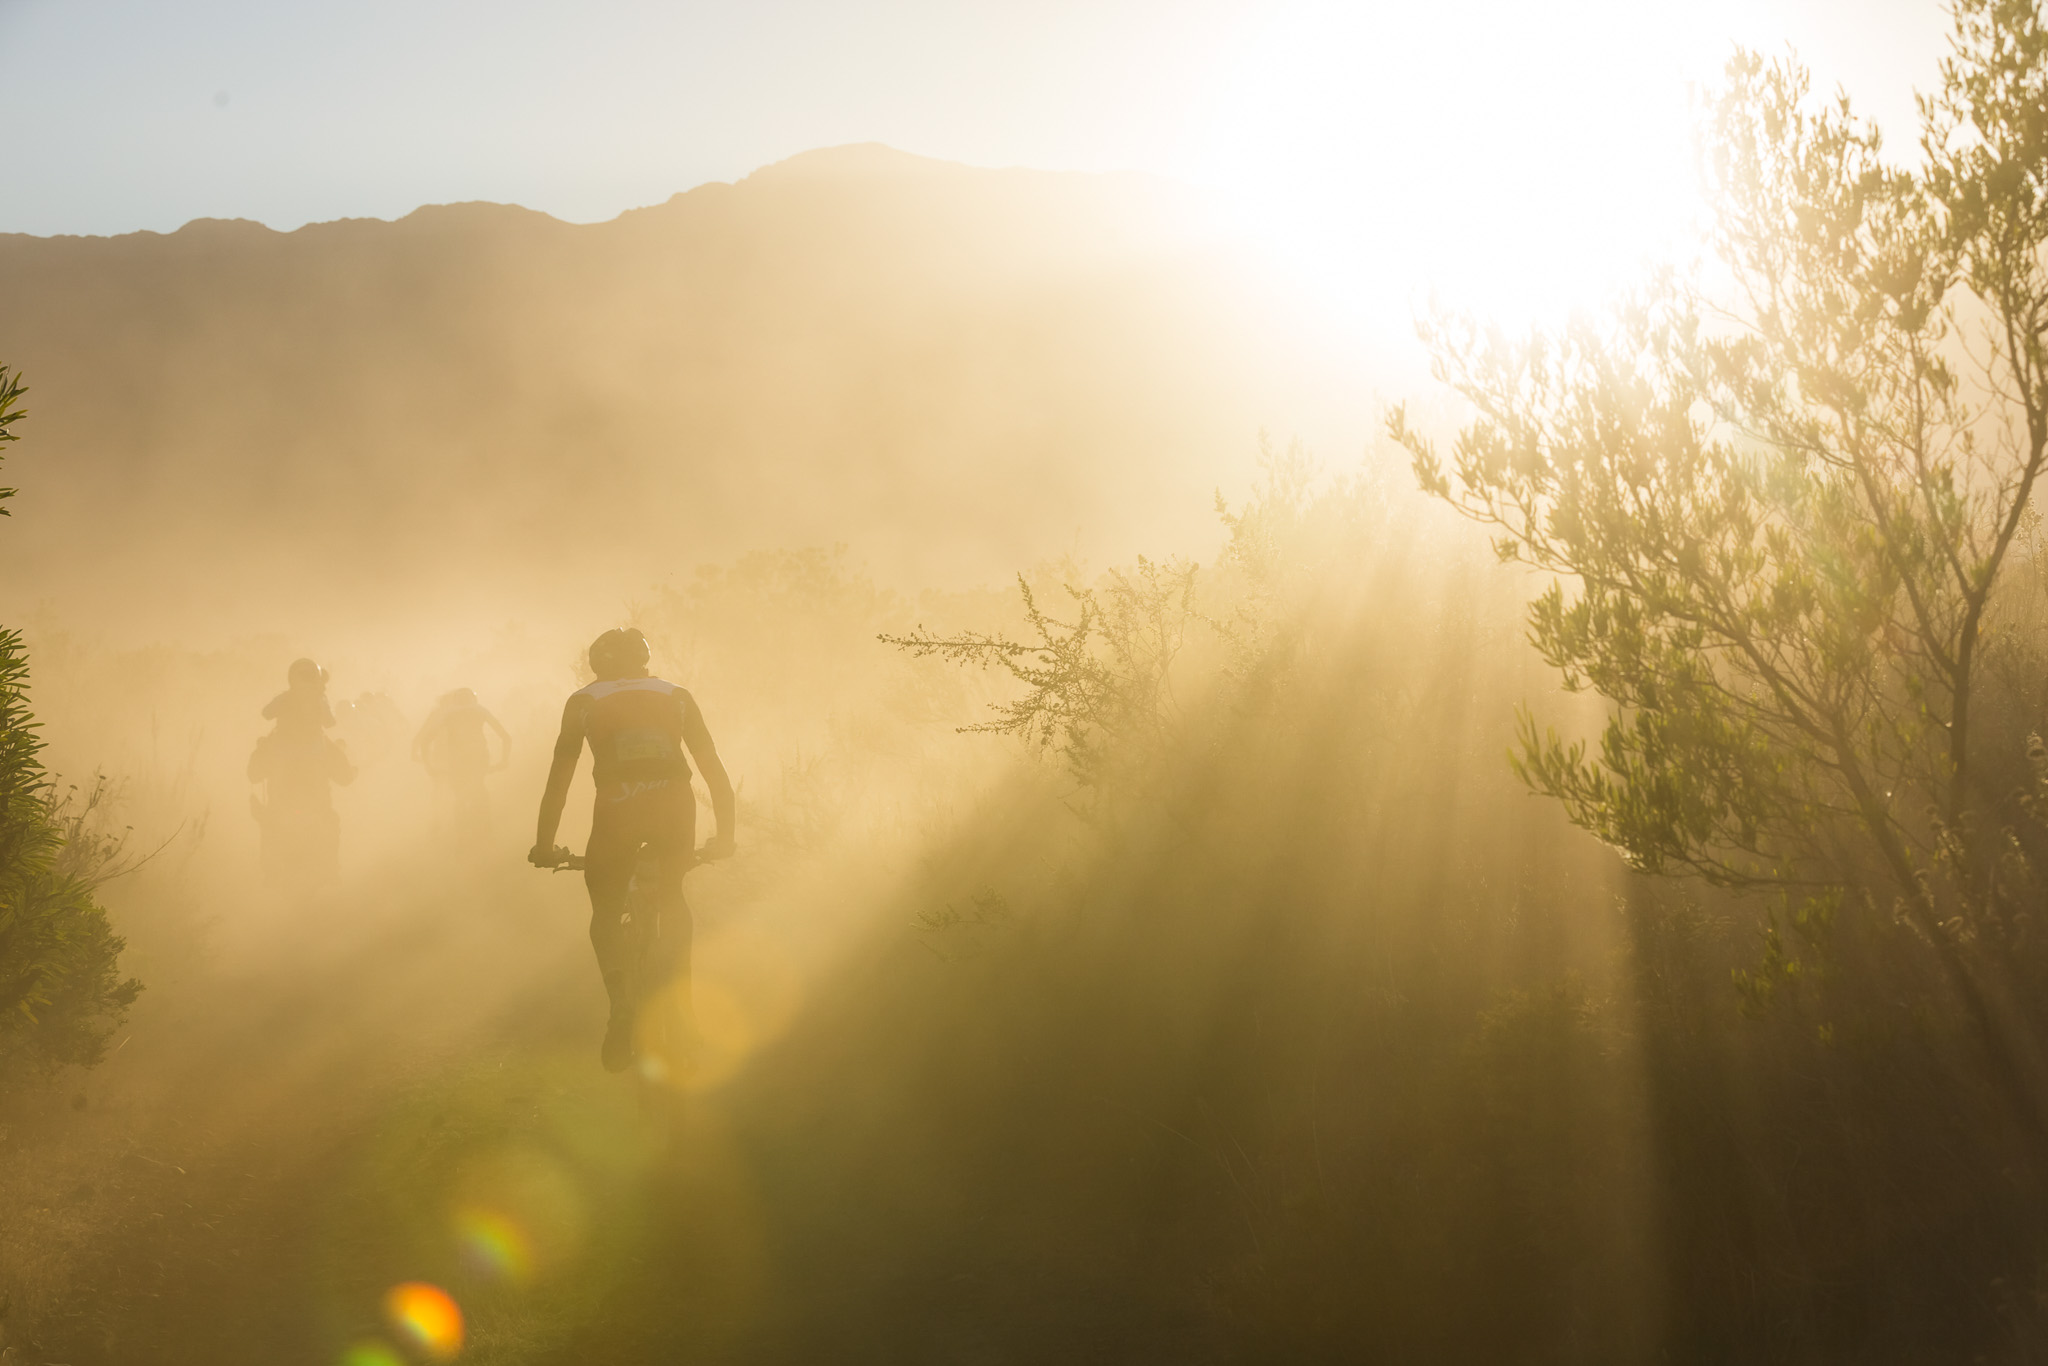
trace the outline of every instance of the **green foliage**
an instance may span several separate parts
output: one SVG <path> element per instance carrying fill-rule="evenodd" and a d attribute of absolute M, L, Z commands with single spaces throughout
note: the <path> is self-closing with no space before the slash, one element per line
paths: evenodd
<path fill-rule="evenodd" d="M 36 856 L 12 866 L 0 882 L 0 1002 L 9 1007 L 0 1020 L 0 1076 L 49 1071 L 65 1065 L 89 1067 L 103 1059 L 106 1042 L 142 989 L 139 982 L 121 977 L 118 960 L 126 942 L 111 927 L 95 891 L 105 881 L 126 871 L 119 840 L 98 827 L 107 789 L 102 781 L 82 797 L 70 792 L 61 794 L 45 779 L 27 809 L 28 819 L 41 827 Z M 0 653 L 19 646 L 0 643 Z"/>
<path fill-rule="evenodd" d="M 1962 0 L 1940 91 L 1923 102 L 1922 166 L 1897 168 L 1844 98 L 1815 109 L 1802 69 L 1739 53 L 1715 105 L 1705 161 L 1718 213 L 1713 246 L 1739 301 L 1731 312 L 1675 276 L 1658 278 L 1609 318 L 1514 342 L 1457 319 L 1426 328 L 1437 370 L 1476 410 L 1448 459 L 1396 409 L 1389 420 L 1424 488 L 1497 531 L 1498 554 L 1556 576 L 1531 609 L 1531 640 L 1571 690 L 1591 689 L 1616 703 L 1595 751 L 1523 716 L 1516 771 L 1642 870 L 1900 906 L 1953 969 L 1954 945 L 2005 955 L 2023 940 L 2022 909 L 2042 894 L 2038 869 L 2007 858 L 2012 804 L 1977 778 L 1986 748 L 2018 740 L 1978 730 L 1995 592 L 2048 456 L 2048 203 L 2041 180 L 2048 165 L 2048 40 L 2031 5 Z"/>
<path fill-rule="evenodd" d="M 1761 1014 L 1777 998 L 1796 990 L 1807 980 L 1830 970 L 1825 947 L 1843 898 L 1837 890 L 1817 896 L 1798 899 L 1782 896 L 1767 915 L 1763 936 L 1763 951 L 1759 962 L 1752 967 L 1733 969 L 1732 976 L 1745 1010 Z M 1788 948 L 1786 934 L 1788 928 L 1795 942 Z"/>
<path fill-rule="evenodd" d="M 12 424 L 26 414 L 19 402 L 26 391 L 19 375 L 0 365 L 0 445 L 17 440 L 19 435 L 11 431 Z M 19 490 L 12 487 L 0 487 L 0 505 L 14 497 Z M 12 515 L 10 510 L 1 505 L 0 516 Z"/>
<path fill-rule="evenodd" d="M 116 965 L 125 942 L 113 932 L 95 898 L 96 885 L 119 872 L 119 841 L 102 834 L 98 818 L 107 793 L 100 783 L 82 798 L 59 791 L 39 760 L 42 743 L 27 698 L 28 661 L 20 632 L 0 629 L 0 1075 L 98 1063 L 110 1033 L 141 989 L 138 982 L 121 979 Z M 8 427 L 19 415 L 19 378 L 0 368 L 0 442 L 16 439 Z"/>

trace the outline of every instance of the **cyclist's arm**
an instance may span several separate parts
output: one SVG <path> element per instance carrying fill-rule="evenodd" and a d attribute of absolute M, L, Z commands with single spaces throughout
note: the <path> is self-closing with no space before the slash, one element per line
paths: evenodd
<path fill-rule="evenodd" d="M 683 700 L 683 739 L 710 792 L 716 825 L 713 845 L 729 851 L 733 843 L 735 820 L 735 800 L 732 785 L 713 742 L 700 710 L 692 697 L 685 693 Z"/>
<path fill-rule="evenodd" d="M 531 858 L 551 855 L 568 792 L 585 739 L 587 703 L 581 696 L 572 696 L 565 708 L 560 733 L 556 742 L 551 767 L 542 798 L 536 829 L 536 841 Z"/>
<path fill-rule="evenodd" d="M 417 732 L 412 747 L 412 757 L 432 770 L 431 754 L 432 742 L 443 720 L 442 710 L 437 706 Z"/>

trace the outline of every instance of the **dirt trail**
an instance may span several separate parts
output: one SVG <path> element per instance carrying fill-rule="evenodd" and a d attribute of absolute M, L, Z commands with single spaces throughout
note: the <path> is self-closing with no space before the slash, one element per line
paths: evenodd
<path fill-rule="evenodd" d="M 376 1247 L 337 1241 L 332 1208 L 336 1185 L 382 1117 L 496 1040 L 501 1051 L 532 1035 L 587 1024 L 580 992 L 547 990 L 534 976 L 583 966 L 562 952 L 582 948 L 573 912 L 551 906 L 559 889 L 502 880 L 497 896 L 471 906 L 411 870 L 314 904 L 270 914 L 307 917 L 312 933 L 281 932 L 152 987 L 126 1041 L 105 1068 L 81 1081 L 85 1110 L 43 1104 L 17 1138 L 27 1151 L 71 1148 L 66 1170 L 101 1175 L 78 1183 L 98 1231 L 72 1277 L 73 1293 L 39 1329 L 33 1352 L 63 1362 L 331 1360 L 340 1353 L 329 1341 L 346 1309 L 332 1304 L 334 1272 L 378 1259 Z M 376 1290 L 370 1291 L 360 1318 L 376 1327 Z M 478 977 L 497 977 L 501 991 L 475 991 Z M 555 999 L 567 1004 L 567 1019 L 546 1012 Z M 520 1003 L 517 1029 L 506 1024 L 510 1003 Z"/>
<path fill-rule="evenodd" d="M 90 1081 L 83 1111 L 54 1095 L 20 1124 L 15 1149 L 35 1155 L 36 1190 L 5 1195 L 84 1229 L 63 1297 L 4 1361 L 84 1366 L 342 1362 L 352 1348 L 392 1339 L 379 1307 L 387 1287 L 409 1279 L 445 1285 L 469 1315 L 464 1362 L 1202 1360 L 1198 1327 L 1173 1305 L 1133 1301 L 1116 1288 L 1130 1249 L 1088 1228 L 1015 1238 L 991 1212 L 1017 1193 L 961 1191 L 918 1158 L 917 1096 L 900 1088 L 866 1127 L 847 1124 L 848 1110 L 875 1101 L 841 1035 L 820 1045 L 801 1029 L 717 1094 L 695 1097 L 665 1121 L 645 1113 L 630 1082 L 603 1074 L 594 1057 L 604 1010 L 583 938 L 580 886 L 516 869 L 480 867 L 426 876 L 417 869 L 345 892 L 331 907 L 352 929 L 290 950 L 237 955 L 158 986 L 123 1049 Z M 479 1263 L 449 1222 L 477 1192 L 526 1218 L 531 1263 L 518 1275 Z"/>

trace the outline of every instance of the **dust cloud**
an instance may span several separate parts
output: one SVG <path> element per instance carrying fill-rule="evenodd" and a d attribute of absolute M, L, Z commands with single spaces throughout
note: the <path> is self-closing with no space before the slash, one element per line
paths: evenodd
<path fill-rule="evenodd" d="M 1649 888 L 1506 769 L 1518 702 L 1588 728 L 1595 719 L 1525 646 L 1521 580 L 1359 429 L 1363 374 L 1403 379 L 1315 333 L 1314 310 L 1220 259 L 1160 187 L 1136 180 L 972 171 L 869 148 L 822 152 L 587 228 L 492 204 L 276 233 L 242 222 L 116 239 L 0 239 L 0 355 L 31 383 L 14 522 L 0 528 L 0 616 L 24 623 L 52 770 L 114 794 L 99 812 L 146 862 L 101 888 L 143 992 L 98 1068 L 9 1089 L 0 1121 L 0 1326 L 9 1362 L 790 1361 L 1650 1360 L 1699 1320 L 1777 1322 L 1806 1269 L 1847 1278 L 1860 1257 L 1949 1276 L 1911 1236 L 1829 1221 L 1764 1284 L 1734 1276 L 1781 1216 L 1750 1183 L 1670 1173 L 1671 1135 L 1708 1133 L 1790 1164 L 1763 1116 L 1802 1083 L 1735 1015 L 1726 984 L 1753 945 L 1718 909 Z M 631 624 L 652 642 L 651 671 L 692 691 L 738 788 L 737 856 L 690 873 L 697 1055 L 661 1078 L 599 1067 L 606 1015 L 581 880 L 525 863 L 557 728 L 599 631 Z M 249 761 L 294 659 L 317 661 L 350 781 L 336 787 L 333 869 L 265 867 Z M 421 727 L 461 688 L 503 725 L 505 763 L 463 794 L 420 762 Z M 583 846 L 589 776 L 573 790 L 562 843 Z M 1259 431 L 1309 434 L 1321 461 Z"/>

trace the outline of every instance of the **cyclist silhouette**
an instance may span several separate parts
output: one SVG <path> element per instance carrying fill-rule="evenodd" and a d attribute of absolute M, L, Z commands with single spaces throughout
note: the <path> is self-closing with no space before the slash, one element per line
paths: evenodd
<path fill-rule="evenodd" d="M 571 854 L 554 843 L 571 780 L 586 741 L 593 756 L 596 794 L 583 871 L 592 909 L 590 936 L 611 1005 L 601 1056 L 606 1069 L 619 1072 L 635 1060 L 637 1011 L 651 987 L 633 954 L 644 941 L 628 920 L 628 893 L 645 850 L 666 940 L 676 947 L 678 988 L 688 990 L 690 919 L 680 891 L 683 878 L 694 862 L 731 855 L 735 812 L 733 789 L 696 702 L 685 689 L 648 675 L 649 648 L 643 634 L 631 628 L 607 631 L 590 646 L 589 661 L 597 681 L 571 695 L 566 704 L 528 861 L 550 869 L 571 861 Z M 695 847 L 695 803 L 685 748 L 709 787 L 717 832 L 700 853 Z"/>
<path fill-rule="evenodd" d="M 324 732 L 336 722 L 326 694 L 327 672 L 311 659 L 294 660 L 288 671 L 288 689 L 265 706 L 262 716 L 273 721 L 272 732 L 259 738 L 246 770 L 249 780 L 264 787 L 263 797 L 251 796 L 251 809 L 260 827 L 262 865 L 268 878 L 311 887 L 332 877 L 336 871 L 339 845 L 339 820 L 333 804 L 332 787 L 351 783 L 357 774 L 343 747 Z"/>
<path fill-rule="evenodd" d="M 489 832 L 489 804 L 484 781 L 489 772 L 507 767 L 511 739 L 504 726 L 479 702 L 471 688 L 458 688 L 444 695 L 417 734 L 412 749 L 414 759 L 425 767 L 440 791 L 454 831 L 470 839 L 480 839 Z M 499 755 L 493 762 L 486 730 L 495 731 L 499 741 Z"/>

